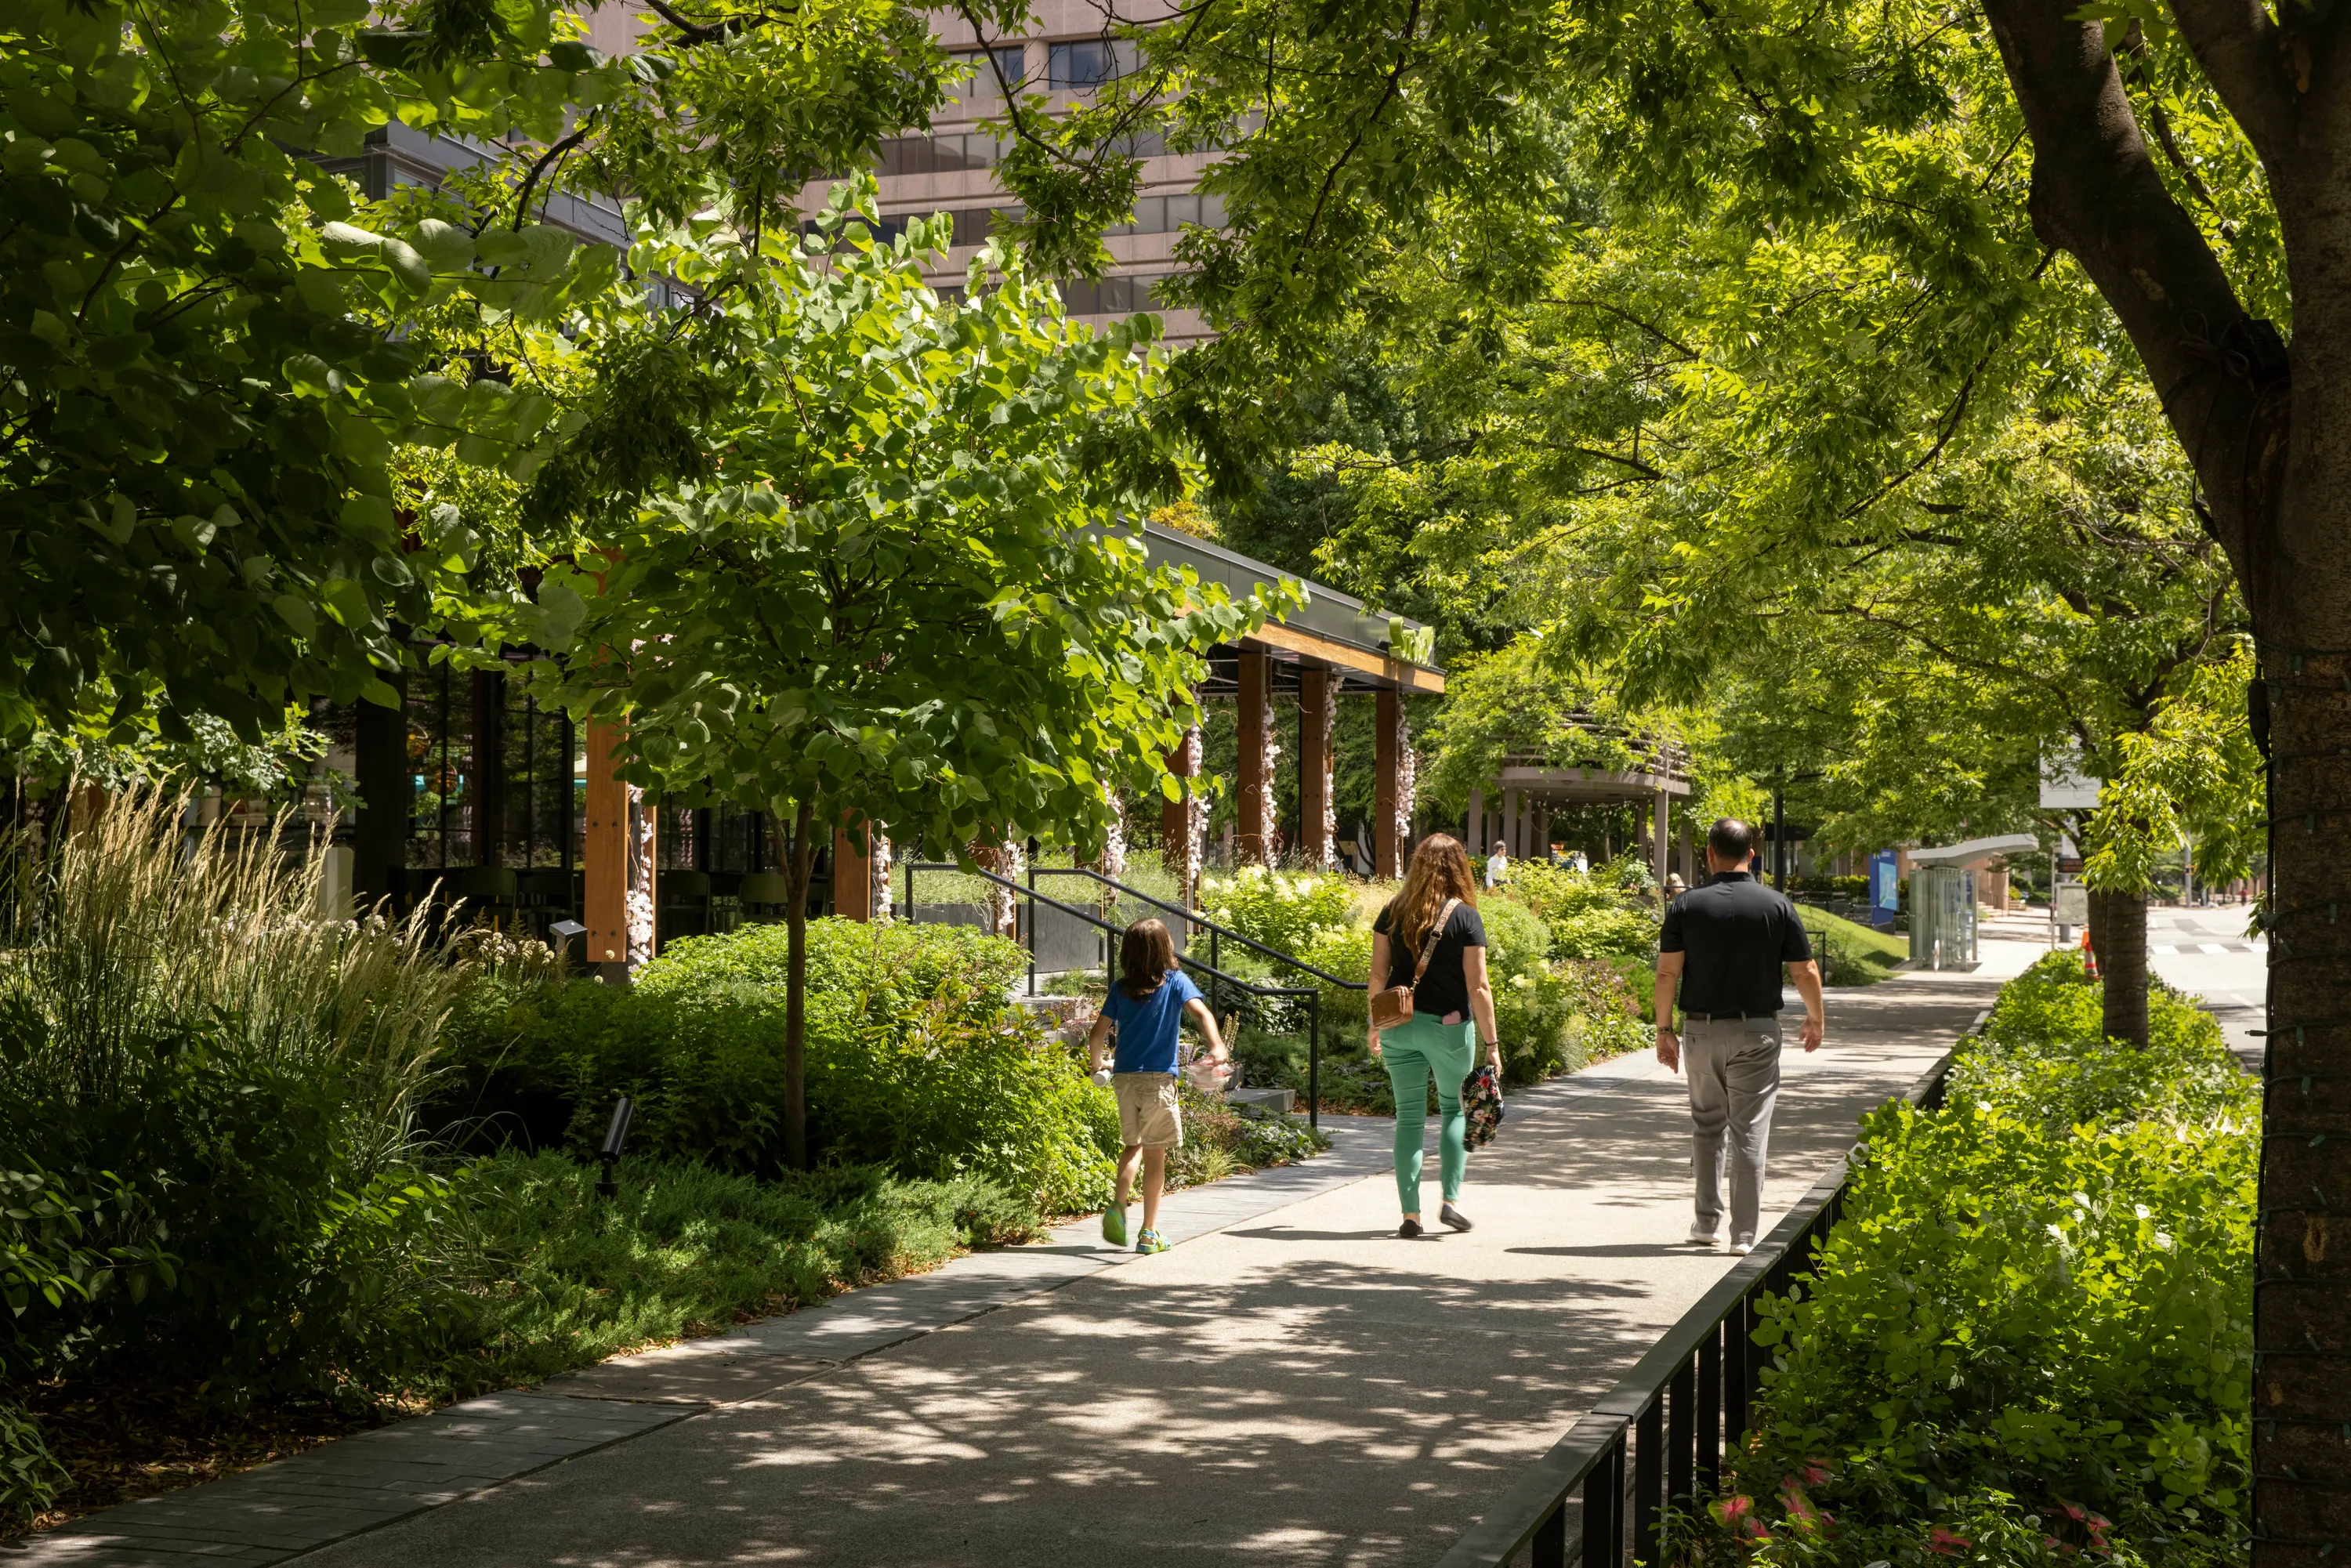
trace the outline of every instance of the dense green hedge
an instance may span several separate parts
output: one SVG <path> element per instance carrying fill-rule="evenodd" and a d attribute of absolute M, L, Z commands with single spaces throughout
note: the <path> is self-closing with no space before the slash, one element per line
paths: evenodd
<path fill-rule="evenodd" d="M 1007 997 L 1027 960 L 1017 945 L 963 927 L 820 919 L 808 925 L 807 1085 L 811 1147 L 828 1159 L 882 1165 L 910 1177 L 985 1176 L 1056 1212 L 1077 1212 L 1106 1202 L 1117 1145 L 1115 1103 L 1080 1072 L 1075 1055 Z M 477 1137 L 594 1148 L 617 1096 L 627 1093 L 638 1107 L 630 1147 L 652 1155 L 704 1161 L 724 1170 L 768 1175 L 782 1169 L 786 944 L 781 926 L 763 925 L 673 944 L 628 990 L 583 980 L 486 989 L 450 1030 L 458 1071 L 439 1102 L 442 1120 Z"/>
<path fill-rule="evenodd" d="M 2099 993 L 2074 954 L 2057 954 L 2005 988 L 1981 1042 L 1957 1063 L 1941 1109 L 1888 1105 L 1869 1116 L 1844 1214 L 1820 1257 L 1815 1278 L 1766 1306 L 1758 1341 L 1772 1347 L 1759 1444 L 1735 1460 L 1735 1479 L 1702 1534 L 1770 1563 L 1925 1563 L 1957 1552 L 1974 1561 L 2026 1563 L 2110 1550 L 2116 1561 L 2241 1562 L 2248 1547 L 2251 1277 L 2259 1097 L 2209 1019 L 2179 995 L 2158 989 L 2147 1051 L 2101 1039 Z"/>

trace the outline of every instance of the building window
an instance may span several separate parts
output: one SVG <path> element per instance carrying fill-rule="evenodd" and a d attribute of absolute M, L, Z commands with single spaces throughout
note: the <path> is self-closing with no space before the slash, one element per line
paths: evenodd
<path fill-rule="evenodd" d="M 1134 70 L 1137 59 L 1133 43 L 1124 40 L 1092 39 L 1049 46 L 1049 88 L 1057 90 L 1082 90 L 1099 87 Z"/>
<path fill-rule="evenodd" d="M 1025 49 L 1016 45 L 984 50 L 959 51 L 954 57 L 972 67 L 973 78 L 964 90 L 969 98 L 983 98 L 997 94 L 998 76 L 1007 86 L 1017 89 L 1023 84 L 1025 78 Z"/>
<path fill-rule="evenodd" d="M 1135 204 L 1134 222 L 1106 228 L 1106 235 L 1116 235 L 1178 232 L 1187 224 L 1216 229 L 1225 226 L 1225 208 L 1221 196 L 1187 194 L 1140 198 Z"/>
<path fill-rule="evenodd" d="M 994 166 L 1000 155 L 1001 142 L 992 135 L 978 132 L 949 135 L 888 138 L 879 142 L 879 173 L 883 177 L 981 170 Z"/>
<path fill-rule="evenodd" d="M 1060 286 L 1065 309 L 1069 315 L 1128 314 L 1157 308 L 1155 286 L 1174 274 L 1152 274 L 1107 277 L 1098 280 L 1065 280 Z"/>

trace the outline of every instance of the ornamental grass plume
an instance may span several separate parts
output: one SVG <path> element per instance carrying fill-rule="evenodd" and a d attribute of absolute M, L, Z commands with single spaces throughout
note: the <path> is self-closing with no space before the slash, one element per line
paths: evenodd
<path fill-rule="evenodd" d="M 279 1071 L 333 1073 L 379 1154 L 406 1142 L 413 1106 L 430 1078 L 439 1030 L 472 970 L 428 931 L 423 905 L 403 919 L 329 920 L 319 914 L 325 845 L 289 857 L 279 846 L 289 817 L 282 812 L 268 833 L 235 831 L 221 822 L 193 831 L 180 826 L 186 798 L 143 788 L 81 806 L 44 852 L 11 855 L 11 954 L 4 989 L 41 1013 L 47 1026 L 26 1042 L 38 1058 L 14 1063 L 88 1098 L 119 1092 L 133 1062 L 194 1018 L 235 1020 L 217 1045 Z"/>

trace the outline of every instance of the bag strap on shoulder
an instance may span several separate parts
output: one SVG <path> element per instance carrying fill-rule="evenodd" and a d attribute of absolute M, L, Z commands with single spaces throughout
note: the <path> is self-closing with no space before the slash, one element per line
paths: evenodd
<path fill-rule="evenodd" d="M 1438 943 L 1454 910 L 1459 906 L 1462 901 L 1458 897 L 1447 900 L 1422 942 L 1413 984 L 1416 988 L 1423 978 L 1433 957 L 1435 947 Z"/>

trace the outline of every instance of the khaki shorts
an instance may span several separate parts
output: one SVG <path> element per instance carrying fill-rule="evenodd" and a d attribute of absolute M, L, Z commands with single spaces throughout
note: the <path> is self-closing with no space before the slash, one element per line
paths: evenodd
<path fill-rule="evenodd" d="M 1129 1146 L 1163 1149 L 1181 1148 L 1183 1141 L 1176 1079 L 1173 1074 L 1153 1072 L 1114 1073 L 1112 1082 L 1118 1106 L 1123 1142 Z"/>

